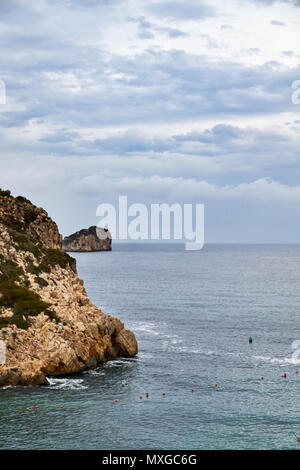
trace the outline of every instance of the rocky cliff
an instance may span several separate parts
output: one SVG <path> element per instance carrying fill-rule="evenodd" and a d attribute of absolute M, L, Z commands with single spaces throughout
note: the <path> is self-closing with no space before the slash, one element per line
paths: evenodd
<path fill-rule="evenodd" d="M 77 276 L 75 260 L 62 251 L 62 238 L 55 223 L 51 220 L 43 209 L 35 207 L 23 197 L 12 198 L 9 191 L 0 191 L 0 340 L 6 344 L 6 362 L 0 366 L 0 385 L 19 385 L 48 384 L 47 376 L 54 376 L 73 373 L 96 367 L 119 356 L 134 356 L 137 352 L 137 343 L 133 333 L 125 329 L 123 323 L 116 318 L 105 314 L 89 300 L 82 282 Z"/>
<path fill-rule="evenodd" d="M 88 229 L 84 229 L 64 238 L 63 243 L 63 250 L 70 252 L 81 252 L 104 251 L 111 251 L 111 236 L 110 232 L 106 229 L 95 227 L 97 226 L 93 226 Z"/>

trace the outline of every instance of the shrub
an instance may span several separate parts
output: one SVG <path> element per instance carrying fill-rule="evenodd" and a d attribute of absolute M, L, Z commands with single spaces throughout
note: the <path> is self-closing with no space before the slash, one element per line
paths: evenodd
<path fill-rule="evenodd" d="M 13 317 L 6 319 L 1 319 L 0 327 L 6 326 L 11 323 L 16 325 L 18 328 L 27 329 L 29 326 L 29 316 L 36 316 L 43 312 L 51 318 L 55 317 L 54 313 L 48 309 L 50 305 L 42 300 L 38 294 L 24 287 L 17 285 L 15 282 L 8 281 L 0 283 L 0 293 L 2 294 L 0 298 L 0 306 L 12 309 L 14 313 Z"/>
<path fill-rule="evenodd" d="M 27 272 L 28 272 L 37 276 L 41 273 L 40 267 L 35 265 L 32 260 L 31 258 L 27 260 L 27 269 L 26 267 Z"/>
<path fill-rule="evenodd" d="M 44 279 L 42 277 L 36 276 L 35 280 L 40 287 L 45 287 L 49 285 L 49 283 Z"/>
<path fill-rule="evenodd" d="M 30 252 L 37 258 L 41 257 L 42 250 L 40 246 L 37 242 L 35 242 L 33 238 L 28 235 L 24 233 L 20 233 L 20 230 L 16 231 L 15 229 L 9 229 L 9 231 L 10 235 L 17 246 L 15 247 L 18 249 L 26 252 L 26 251 Z"/>
<path fill-rule="evenodd" d="M 5 196 L 3 197 L 7 196 L 11 196 L 11 191 L 9 190 L 2 190 L 0 187 L 0 196 Z"/>
<path fill-rule="evenodd" d="M 3 255 L 0 259 L 0 282 L 11 281 L 18 281 L 21 275 L 24 275 L 23 269 L 19 267 L 16 263 L 11 260 L 4 260 L 4 259 Z"/>
<path fill-rule="evenodd" d="M 22 196 L 17 196 L 16 199 L 18 202 L 25 203 L 25 202 L 31 204 L 31 201 L 26 198 Z"/>
<path fill-rule="evenodd" d="M 68 254 L 57 249 L 47 249 L 42 261 L 40 265 L 40 268 L 42 272 L 48 272 L 48 274 L 51 270 L 51 267 L 54 267 L 58 265 L 63 268 L 67 268 L 69 266 L 74 272 L 76 269 L 76 260 L 70 256 Z"/>
<path fill-rule="evenodd" d="M 36 220 L 38 214 L 36 209 L 34 208 L 27 208 L 24 213 L 23 217 L 25 222 L 26 227 L 27 227 L 33 222 Z"/>

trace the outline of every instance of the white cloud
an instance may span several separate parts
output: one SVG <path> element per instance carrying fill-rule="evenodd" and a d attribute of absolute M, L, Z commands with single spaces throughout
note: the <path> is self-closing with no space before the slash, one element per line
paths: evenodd
<path fill-rule="evenodd" d="M 219 219 L 221 208 L 226 202 L 237 222 L 243 213 L 240 203 L 250 207 L 259 207 L 267 215 L 272 207 L 278 206 L 278 216 L 285 220 L 288 205 L 292 212 L 289 228 L 298 227 L 296 207 L 299 202 L 298 170 L 299 128 L 299 109 L 291 101 L 291 82 L 300 79 L 297 2 L 263 0 L 254 2 L 239 0 L 205 2 L 114 0 L 72 0 L 29 2 L 25 0 L 4 0 L 0 3 L 1 77 L 7 87 L 7 106 L 0 108 L 1 163 L 0 186 L 9 187 L 17 194 L 22 193 L 48 209 L 66 233 L 74 225 L 88 224 L 88 217 L 94 217 L 94 205 L 117 197 L 118 193 L 126 193 L 136 201 L 171 200 L 180 201 L 206 199 L 211 212 L 209 217 Z"/>

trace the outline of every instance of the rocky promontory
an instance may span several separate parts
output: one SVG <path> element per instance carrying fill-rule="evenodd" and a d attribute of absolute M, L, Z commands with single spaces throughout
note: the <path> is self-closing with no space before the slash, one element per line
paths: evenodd
<path fill-rule="evenodd" d="M 73 373 L 96 367 L 119 356 L 133 356 L 137 354 L 137 343 L 133 333 L 125 329 L 123 324 L 119 319 L 105 314 L 89 300 L 83 285 L 83 281 L 78 278 L 75 260 L 62 250 L 62 238 L 56 225 L 43 209 L 36 207 L 23 197 L 12 198 L 9 191 L 0 191 L 0 339 L 6 350 L 6 361 L 0 365 L 0 385 L 21 385 L 48 384 L 47 376 L 55 376 Z"/>
<path fill-rule="evenodd" d="M 111 233 L 106 229 L 93 226 L 88 229 L 84 229 L 64 238 L 63 243 L 63 249 L 68 252 L 83 252 L 106 251 L 111 251 Z"/>

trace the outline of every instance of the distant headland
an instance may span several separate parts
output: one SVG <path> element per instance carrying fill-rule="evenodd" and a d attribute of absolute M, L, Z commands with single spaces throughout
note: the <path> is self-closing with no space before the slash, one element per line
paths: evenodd
<path fill-rule="evenodd" d="M 63 250 L 69 252 L 83 252 L 106 251 L 111 251 L 112 245 L 111 235 L 108 229 L 92 226 L 88 229 L 83 229 L 72 234 L 68 236 L 63 239 Z"/>

